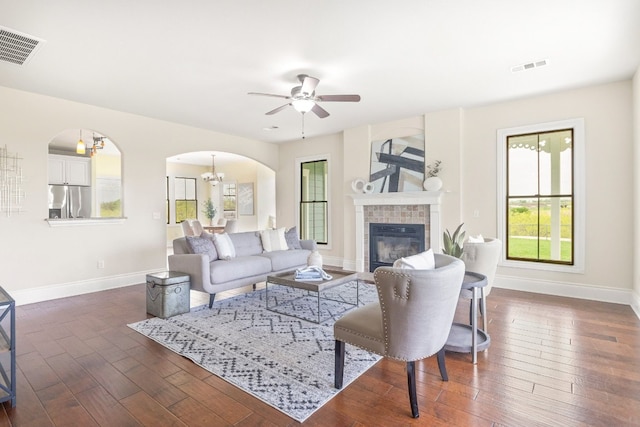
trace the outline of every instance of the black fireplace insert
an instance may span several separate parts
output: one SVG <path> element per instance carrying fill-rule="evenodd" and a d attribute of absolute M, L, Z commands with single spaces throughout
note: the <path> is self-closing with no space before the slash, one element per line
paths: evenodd
<path fill-rule="evenodd" d="M 400 258 L 405 257 L 419 253 L 425 250 L 425 224 L 400 224 L 378 223 L 369 223 L 369 271 L 373 272 L 377 267 L 393 265 L 394 261 Z"/>

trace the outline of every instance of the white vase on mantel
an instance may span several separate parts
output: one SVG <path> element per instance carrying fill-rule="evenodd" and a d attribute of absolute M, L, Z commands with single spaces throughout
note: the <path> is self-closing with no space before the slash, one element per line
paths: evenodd
<path fill-rule="evenodd" d="M 443 184 L 442 180 L 438 177 L 429 177 L 424 181 L 423 186 L 426 191 L 437 191 L 441 189 Z"/>
<path fill-rule="evenodd" d="M 307 262 L 308 266 L 316 266 L 322 268 L 323 264 L 323 262 L 322 255 L 316 250 L 311 253 L 308 257 Z"/>

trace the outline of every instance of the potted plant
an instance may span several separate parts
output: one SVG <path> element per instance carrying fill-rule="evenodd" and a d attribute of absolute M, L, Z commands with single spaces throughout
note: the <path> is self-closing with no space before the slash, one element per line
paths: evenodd
<path fill-rule="evenodd" d="M 456 229 L 452 236 L 447 228 L 443 234 L 443 242 L 444 244 L 443 253 L 449 255 L 459 258 L 461 258 L 463 251 L 463 244 L 466 232 L 462 230 L 464 223 L 461 223 Z"/>
<path fill-rule="evenodd" d="M 215 207 L 212 202 L 211 198 L 208 198 L 204 203 L 204 208 L 202 212 L 209 220 L 210 225 L 213 226 L 213 219 L 216 215 L 217 211 Z"/>

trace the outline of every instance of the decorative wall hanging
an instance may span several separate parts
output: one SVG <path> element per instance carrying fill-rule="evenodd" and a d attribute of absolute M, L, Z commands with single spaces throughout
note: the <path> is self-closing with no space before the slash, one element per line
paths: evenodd
<path fill-rule="evenodd" d="M 238 215 L 254 215 L 254 190 L 253 183 L 239 183 L 238 186 Z"/>
<path fill-rule="evenodd" d="M 374 186 L 374 192 L 378 193 L 393 192 L 421 191 L 423 186 L 425 166 L 424 133 L 413 136 L 389 139 L 382 141 L 373 141 L 371 147 L 371 167 L 369 180 Z"/>
<path fill-rule="evenodd" d="M 18 213 L 22 211 L 22 202 L 25 196 L 23 185 L 22 167 L 20 165 L 21 158 L 15 153 L 9 153 L 5 144 L 4 148 L 0 147 L 0 211 L 8 217 L 13 213 Z"/>

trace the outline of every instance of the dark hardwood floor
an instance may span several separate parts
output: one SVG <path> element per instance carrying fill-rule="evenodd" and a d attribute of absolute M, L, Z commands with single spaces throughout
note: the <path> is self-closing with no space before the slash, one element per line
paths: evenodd
<path fill-rule="evenodd" d="M 478 365 L 472 365 L 468 354 L 447 353 L 448 383 L 440 380 L 435 357 L 417 363 L 419 419 L 410 418 L 404 363 L 383 359 L 303 423 L 308 426 L 400 426 L 404 425 L 449 426 L 640 426 L 640 321 L 628 306 L 494 289 L 488 299 L 490 348 L 479 354 Z M 127 324 L 146 318 L 145 285 L 136 286 L 17 307 L 17 406 L 12 408 L 6 403 L 0 407 L 0 426 L 170 426 L 294 426 L 297 422 L 192 363 L 128 328 Z M 468 318 L 468 306 L 461 302 L 455 318 L 460 322 Z M 192 305 L 204 304 L 207 298 L 198 293 L 192 297 Z"/>

